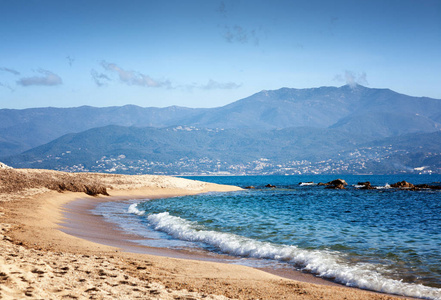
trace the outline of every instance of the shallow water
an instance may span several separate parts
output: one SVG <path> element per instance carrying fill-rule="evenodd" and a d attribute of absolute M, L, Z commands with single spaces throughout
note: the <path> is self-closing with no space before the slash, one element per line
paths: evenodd
<path fill-rule="evenodd" d="M 122 203 L 108 203 L 98 206 L 96 212 L 105 216 L 126 230 L 149 238 L 150 246 L 177 248 L 199 247 L 211 251 L 241 257 L 257 258 L 266 266 L 272 262 L 276 265 L 284 264 L 294 268 L 350 286 L 390 293 L 432 299 L 441 299 L 441 191 L 413 191 L 389 189 L 387 185 L 404 179 L 415 184 L 441 182 L 441 176 L 424 176 L 343 176 L 350 186 L 345 190 L 332 190 L 316 185 L 299 185 L 299 182 L 326 182 L 336 178 L 327 176 L 255 176 L 233 177 L 197 177 L 193 179 L 243 186 L 254 185 L 256 189 L 227 193 L 213 193 L 201 195 Z M 374 190 L 360 190 L 354 187 L 360 181 L 369 181 L 382 189 Z M 263 187 L 269 183 L 278 187 L 271 189 Z"/>

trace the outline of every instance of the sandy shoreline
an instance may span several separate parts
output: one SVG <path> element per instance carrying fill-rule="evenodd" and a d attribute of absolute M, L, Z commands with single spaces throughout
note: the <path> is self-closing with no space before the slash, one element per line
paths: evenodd
<path fill-rule="evenodd" d="M 66 220 L 61 223 L 62 231 L 71 235 L 85 239 L 94 242 L 110 246 L 116 247 L 126 252 L 155 255 L 176 258 L 218 262 L 223 263 L 231 263 L 232 260 L 236 261 L 238 259 L 230 256 L 211 253 L 204 251 L 194 251 L 176 250 L 144 246 L 134 241 L 145 240 L 145 238 L 122 231 L 113 224 L 108 222 L 101 216 L 95 215 L 91 212 L 101 201 L 97 202 L 79 198 L 64 205 L 63 214 Z M 299 281 L 324 285 L 328 285 L 341 287 L 342 285 L 325 280 L 306 273 L 302 273 L 294 270 L 264 268 L 263 270 L 272 274 Z M 102 200 L 108 202 L 135 200 L 131 197 L 116 197 L 118 198 L 109 197 Z M 159 197 L 149 197 L 150 200 Z"/>
<path fill-rule="evenodd" d="M 49 176 L 57 179 L 61 176 L 65 180 L 71 176 L 105 185 L 113 200 L 141 197 L 170 196 L 199 193 L 210 191 L 226 191 L 236 189 L 232 187 L 189 181 L 184 179 L 154 176 L 121 176 L 94 174 L 82 175 L 78 174 L 66 175 L 60 172 L 36 170 L 18 170 L 1 174 L 0 213 L 0 298 L 5 299 L 37 298 L 52 299 L 132 299 L 136 298 L 153 299 L 223 299 L 227 298 L 242 299 L 396 299 L 392 296 L 373 293 L 360 290 L 336 286 L 319 285 L 286 279 L 255 269 L 243 266 L 197 260 L 180 259 L 147 254 L 121 251 L 120 247 L 109 246 L 89 241 L 98 237 L 86 237 L 80 238 L 63 232 L 58 224 L 74 219 L 78 220 L 81 216 L 73 216 L 82 209 L 66 209 L 65 205 L 74 203 L 83 205 L 83 210 L 89 205 L 111 199 L 105 196 L 94 197 L 76 192 L 56 192 L 45 187 L 27 186 L 14 192 L 5 187 L 9 177 L 14 176 L 14 180 L 28 180 L 34 176 Z M 84 233 L 89 233 L 99 228 L 99 224 L 88 223 L 92 227 L 90 231 L 80 229 Z M 101 230 L 111 235 L 116 233 L 113 228 L 109 231 Z M 81 197 L 81 202 L 71 202 Z"/>

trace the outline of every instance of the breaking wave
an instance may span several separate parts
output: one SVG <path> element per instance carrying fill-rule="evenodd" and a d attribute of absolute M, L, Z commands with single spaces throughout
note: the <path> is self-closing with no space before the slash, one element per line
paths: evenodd
<path fill-rule="evenodd" d="M 131 204 L 128 209 L 128 213 L 134 214 L 139 216 L 143 216 L 145 213 L 145 211 L 139 210 L 137 207 L 138 204 L 136 203 L 132 204 Z"/>
<path fill-rule="evenodd" d="M 434 288 L 421 285 L 403 282 L 385 277 L 379 270 L 387 274 L 387 270 L 380 270 L 381 266 L 367 263 L 350 264 L 337 252 L 321 250 L 309 250 L 301 249 L 295 246 L 283 245 L 259 241 L 233 234 L 207 230 L 196 222 L 192 222 L 172 215 L 166 212 L 156 214 L 152 214 L 147 217 L 150 225 L 156 230 L 164 232 L 175 238 L 187 241 L 204 243 L 213 247 L 224 253 L 237 256 L 276 260 L 290 263 L 299 269 L 349 286 L 381 292 L 428 299 L 441 299 L 441 289 Z M 144 215 L 146 211 L 141 211 L 136 208 L 136 204 L 132 204 L 129 208 L 129 212 L 139 215 Z"/>

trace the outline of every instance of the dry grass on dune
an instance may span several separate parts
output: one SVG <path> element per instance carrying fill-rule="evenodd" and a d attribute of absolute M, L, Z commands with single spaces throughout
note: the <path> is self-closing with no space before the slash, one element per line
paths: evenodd
<path fill-rule="evenodd" d="M 52 190 L 60 192 L 66 191 L 77 192 L 83 192 L 89 195 L 95 196 L 102 195 L 109 195 L 108 190 L 121 190 L 132 191 L 135 189 L 154 188 L 165 189 L 175 189 L 189 191 L 196 191 L 200 192 L 210 184 L 202 182 L 180 178 L 154 175 L 127 175 L 115 174 L 93 173 L 70 173 L 52 170 L 34 169 L 4 169 L 0 168 L 0 195 L 16 195 L 21 194 L 25 195 L 38 194 Z"/>
<path fill-rule="evenodd" d="M 104 195 L 108 195 L 107 190 L 108 187 L 101 182 L 96 174 L 78 173 L 68 173 L 45 170 L 36 170 L 33 172 L 25 172 L 15 169 L 0 169 L 0 193 L 14 193 L 29 189 L 40 188 L 46 188 L 50 190 L 54 190 L 60 192 L 66 191 L 79 192 L 83 192 L 89 195 L 95 196 L 100 194 Z"/>

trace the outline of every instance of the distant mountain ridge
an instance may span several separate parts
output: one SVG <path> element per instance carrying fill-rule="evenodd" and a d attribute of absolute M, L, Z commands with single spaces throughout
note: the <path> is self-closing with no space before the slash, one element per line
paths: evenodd
<path fill-rule="evenodd" d="M 421 131 L 426 132 L 435 131 L 441 128 L 439 112 L 441 108 L 441 101 L 429 98 L 418 98 L 400 94 L 387 89 L 372 89 L 359 85 L 352 87 L 347 85 L 339 88 L 333 87 L 325 87 L 309 89 L 301 89 L 283 88 L 272 91 L 263 91 L 220 108 L 208 110 L 190 119 L 186 125 L 205 127 L 240 128 L 252 128 L 269 129 L 295 127 L 312 127 L 325 128 L 330 127 L 337 128 L 341 127 L 350 132 L 350 128 L 343 126 L 349 121 L 338 123 L 344 119 L 350 120 L 359 118 L 365 114 L 381 113 L 386 114 L 398 114 L 416 119 L 420 119 L 424 126 Z M 394 124 L 389 124 L 388 127 L 394 127 Z M 405 122 L 395 126 L 403 126 Z M 371 122 L 366 126 L 373 126 Z M 403 132 L 408 133 L 409 128 Z"/>
<path fill-rule="evenodd" d="M 126 105 L 118 107 L 109 107 L 101 108 L 86 106 L 71 108 L 35 108 L 19 110 L 5 109 L 0 109 L 0 157 L 19 153 L 32 148 L 46 143 L 68 133 L 75 133 L 84 131 L 92 128 L 110 125 L 130 126 L 147 127 L 145 126 L 162 127 L 171 126 L 182 119 L 204 111 L 204 109 L 196 109 L 174 106 L 163 108 L 153 108 L 155 107 L 144 108 L 133 105 Z"/>
<path fill-rule="evenodd" d="M 173 106 L 164 108 L 142 107 L 131 105 L 101 108 L 86 106 L 71 108 L 39 108 L 19 110 L 0 109 L 0 158 L 16 155 L 30 149 L 41 146 L 58 138 L 66 139 L 66 134 L 78 134 L 75 138 L 82 136 L 82 132 L 96 128 L 104 128 L 109 125 L 127 127 L 150 128 L 150 134 L 156 135 L 154 128 L 175 128 L 179 126 L 195 127 L 199 129 L 226 129 L 223 133 L 217 130 L 216 138 L 212 140 L 213 146 L 226 138 L 225 131 L 229 133 L 228 139 L 237 140 L 233 137 L 241 137 L 245 140 L 243 150 L 233 147 L 232 150 L 259 156 L 270 148 L 255 144 L 258 150 L 244 147 L 253 145 L 251 139 L 257 136 L 256 143 L 270 144 L 272 138 L 283 136 L 289 146 L 286 152 L 302 158 L 301 151 L 292 152 L 297 146 L 302 147 L 317 157 L 324 157 L 325 149 L 329 150 L 329 154 L 351 147 L 343 142 L 344 148 L 334 141 L 346 135 L 353 145 L 357 145 L 384 138 L 406 135 L 438 132 L 441 128 L 441 100 L 424 97 L 413 97 L 397 93 L 388 89 L 379 89 L 369 88 L 359 85 L 346 87 L 325 87 L 305 89 L 283 88 L 277 90 L 263 91 L 221 107 L 211 108 L 189 108 Z M 163 144 L 170 148 L 172 153 L 186 152 L 184 142 L 171 144 L 169 140 Z M 195 149 L 195 144 L 207 142 L 203 140 L 190 142 L 189 147 Z M 100 129 L 111 140 L 112 134 Z M 182 130 L 178 135 L 181 139 L 186 135 Z M 144 153 L 156 156 L 147 145 L 150 150 Z M 223 155 L 213 149 L 207 152 Z M 155 142 L 162 140 L 157 135 Z M 283 139 L 279 139 L 278 143 L 284 144 Z M 167 133 L 168 138 L 173 139 L 173 136 Z M 278 136 L 276 130 L 282 130 Z M 199 138 L 204 135 L 192 135 Z M 296 145 L 293 141 L 301 141 Z M 243 153 L 237 153 L 239 158 Z M 323 149 L 318 151 L 314 147 Z M 171 155 L 172 159 L 178 157 Z"/>

